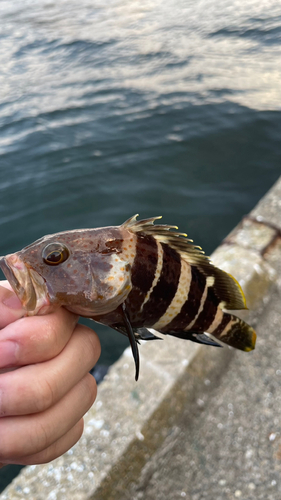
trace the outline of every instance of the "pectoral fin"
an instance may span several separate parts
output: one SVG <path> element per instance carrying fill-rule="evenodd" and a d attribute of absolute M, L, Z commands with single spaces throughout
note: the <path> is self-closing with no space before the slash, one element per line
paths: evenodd
<path fill-rule="evenodd" d="M 137 382 L 139 375 L 139 354 L 137 342 L 134 333 L 129 319 L 126 311 L 126 307 L 124 303 L 121 306 L 122 313 L 124 324 L 125 327 L 127 332 L 131 347 L 135 363 L 135 379 Z"/>

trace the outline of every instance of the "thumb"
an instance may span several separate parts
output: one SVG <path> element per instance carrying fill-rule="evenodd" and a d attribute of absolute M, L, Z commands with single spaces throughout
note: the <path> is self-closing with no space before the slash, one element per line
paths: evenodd
<path fill-rule="evenodd" d="M 0 329 L 4 328 L 4 327 L 20 318 L 24 316 L 25 312 L 20 301 L 14 292 L 8 288 L 8 283 L 3 280 L 0 284 Z"/>

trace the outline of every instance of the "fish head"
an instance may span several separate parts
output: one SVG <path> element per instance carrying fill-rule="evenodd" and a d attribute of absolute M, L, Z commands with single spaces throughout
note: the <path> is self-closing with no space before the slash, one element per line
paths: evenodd
<path fill-rule="evenodd" d="M 119 233 L 112 228 L 81 230 L 65 232 L 43 237 L 20 251 L 0 258 L 0 267 L 17 295 L 21 301 L 27 315 L 46 314 L 61 306 L 82 316 L 88 317 L 106 314 L 116 309 L 127 297 L 131 289 L 131 279 L 130 266 L 122 258 L 122 247 Z"/>

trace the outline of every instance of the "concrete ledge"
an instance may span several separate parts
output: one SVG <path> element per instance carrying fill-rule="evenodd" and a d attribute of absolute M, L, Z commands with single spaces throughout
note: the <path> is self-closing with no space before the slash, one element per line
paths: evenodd
<path fill-rule="evenodd" d="M 130 350 L 126 350 L 119 360 L 112 366 L 108 375 L 99 387 L 97 400 L 85 418 L 85 430 L 82 438 L 68 453 L 47 465 L 27 467 L 0 496 L 0 500 L 26 499 L 33 500 L 64 500 L 70 498 L 74 500 L 113 500 L 130 498 L 128 491 L 130 484 L 135 481 L 144 465 L 163 442 L 186 402 L 190 403 L 190 419 L 194 418 L 196 405 L 200 404 L 200 394 L 217 386 L 221 376 L 226 369 L 233 354 L 231 349 L 214 349 L 167 337 L 164 341 L 143 343 L 140 349 L 141 359 L 140 380 L 136 383 L 134 379 L 134 366 Z M 281 240 L 280 236 L 281 220 L 281 179 L 257 206 L 252 213 L 239 224 L 212 256 L 214 263 L 234 275 L 240 282 L 245 292 L 251 314 L 249 321 L 254 322 L 254 314 L 270 297 L 272 288 L 281 275 Z"/>

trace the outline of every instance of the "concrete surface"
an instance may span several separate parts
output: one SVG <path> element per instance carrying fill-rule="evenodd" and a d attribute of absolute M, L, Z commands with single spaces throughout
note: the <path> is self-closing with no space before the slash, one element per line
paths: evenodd
<path fill-rule="evenodd" d="M 152 500 L 185 498 L 195 500 L 230 500 L 238 498 L 245 500 L 276 500 L 281 498 L 281 314 L 281 289 L 276 288 L 265 310 L 256 315 L 255 321 L 258 337 L 257 350 L 251 355 L 246 357 L 241 352 L 235 352 L 230 361 L 228 367 L 217 380 L 212 374 L 205 382 L 192 409 L 192 419 L 190 419 L 190 409 L 188 403 L 184 408 L 178 420 L 171 428 L 170 433 L 149 462 L 143 468 L 138 479 L 123 498 Z"/>
<path fill-rule="evenodd" d="M 242 314 L 258 331 L 257 349 L 251 353 L 241 353 L 228 348 L 220 349 L 195 345 L 175 338 L 141 345 L 141 367 L 139 383 L 134 382 L 134 367 L 130 351 L 126 350 L 101 384 L 97 401 L 88 413 L 83 438 L 68 453 L 48 465 L 27 467 L 0 496 L 0 500 L 26 499 L 35 500 L 70 500 L 165 499 L 187 498 L 191 500 L 209 499 L 214 500 L 238 498 L 249 499 L 256 498 L 281 499 L 281 483 L 279 479 L 281 454 L 280 427 L 281 340 L 280 334 L 281 246 L 281 179 L 248 217 L 244 219 L 212 256 L 215 263 L 237 277 L 244 289 L 251 312 Z"/>

